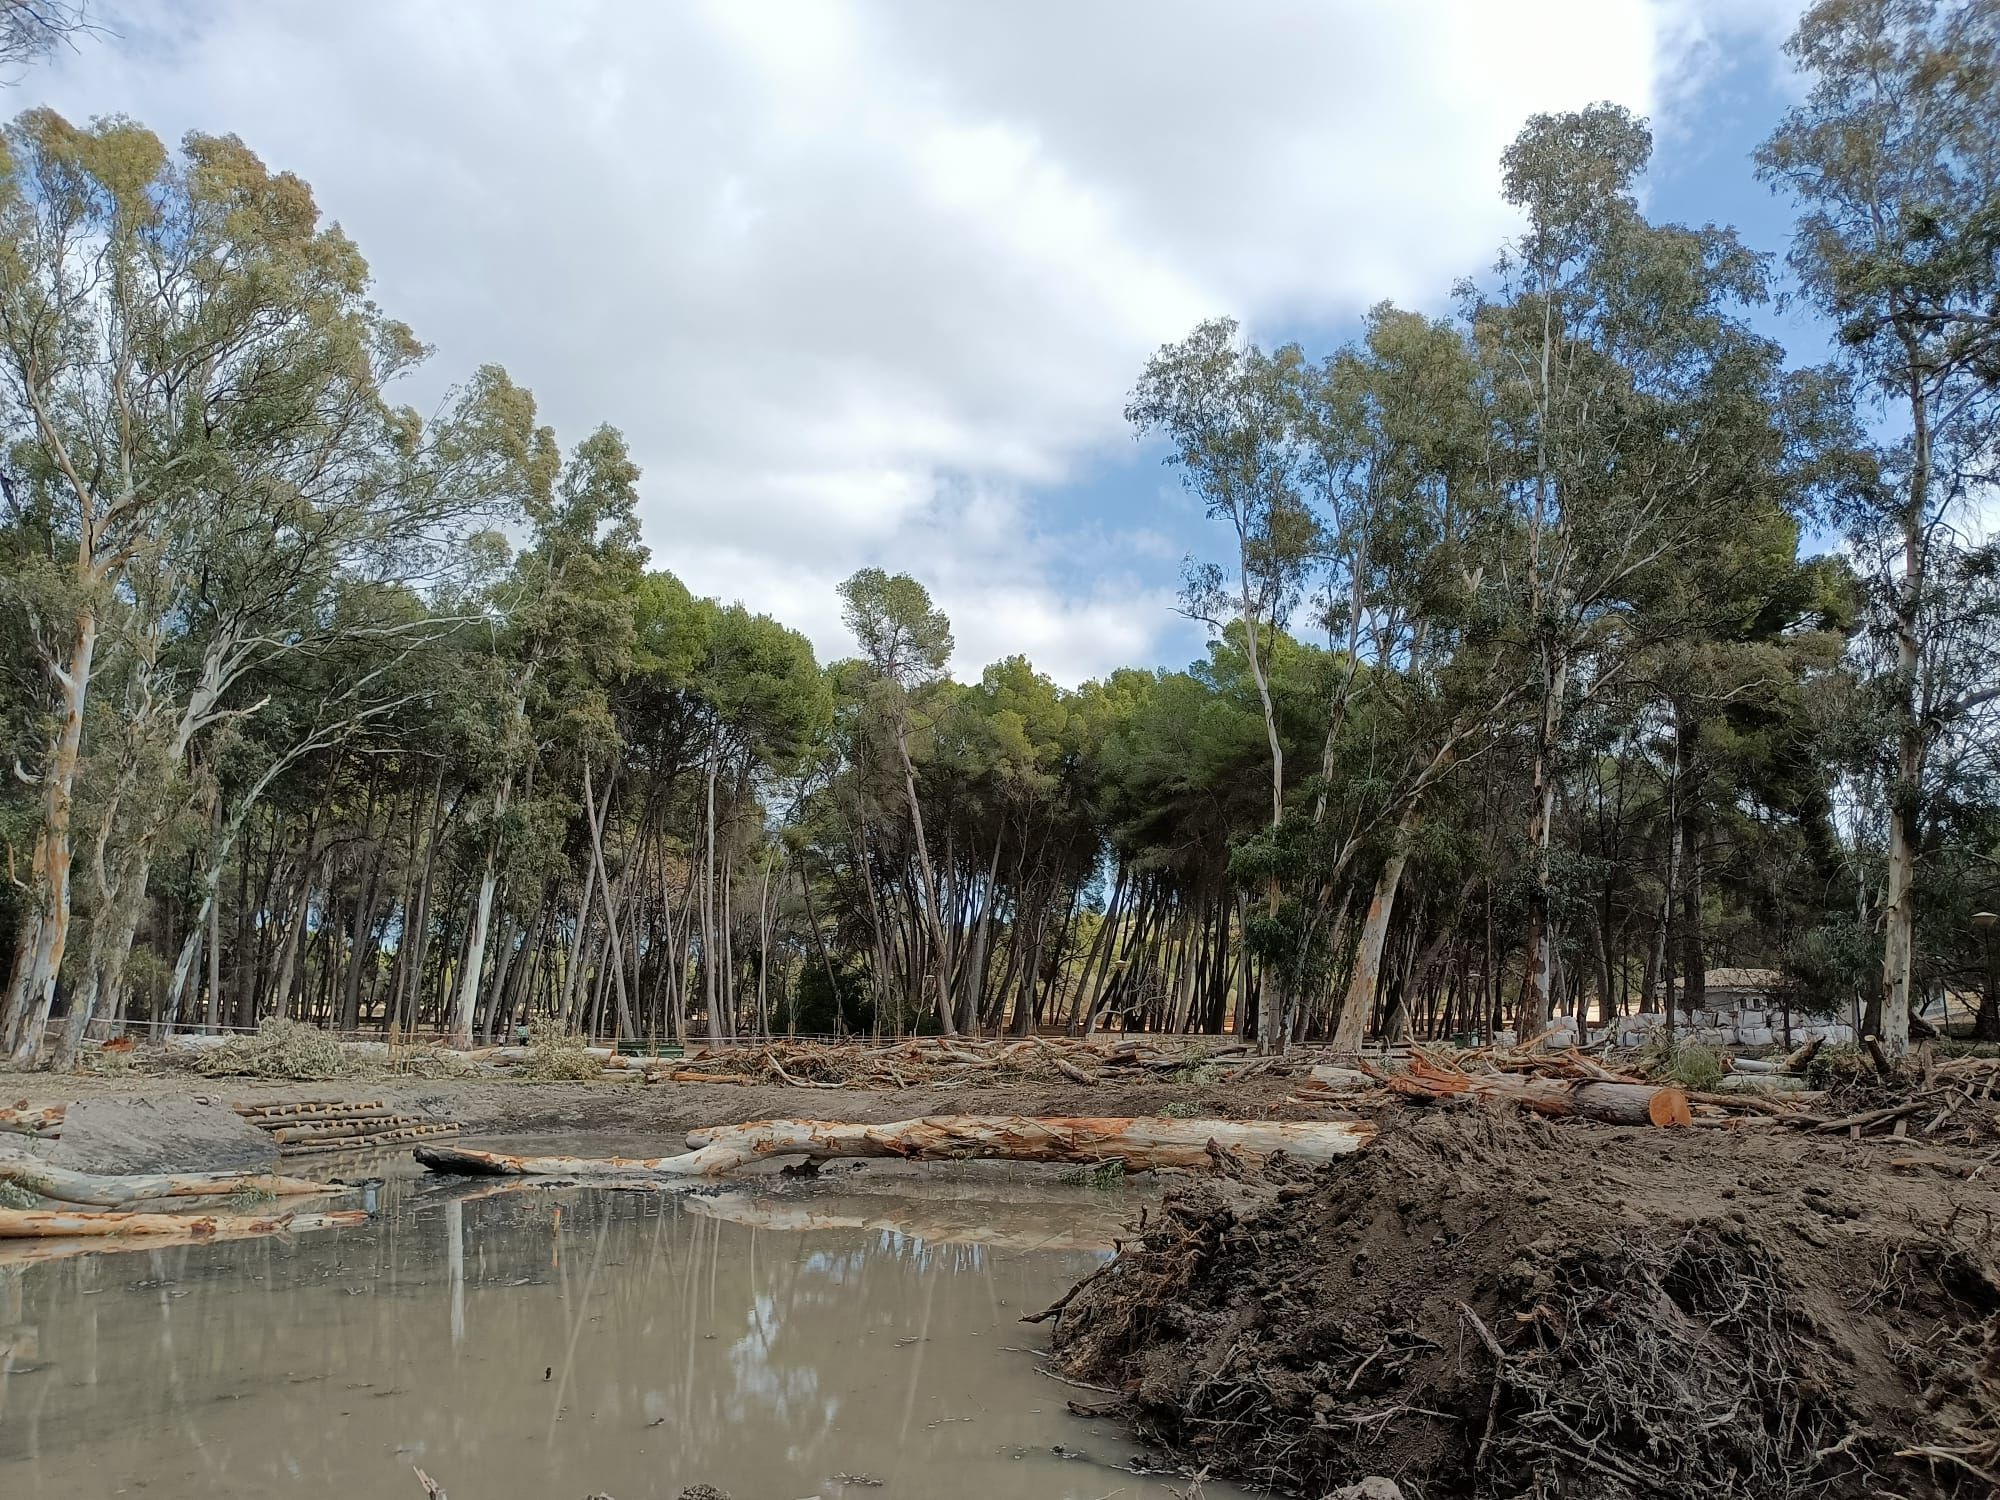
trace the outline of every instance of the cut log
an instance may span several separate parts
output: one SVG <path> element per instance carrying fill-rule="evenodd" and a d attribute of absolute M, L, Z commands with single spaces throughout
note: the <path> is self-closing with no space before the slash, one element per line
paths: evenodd
<path fill-rule="evenodd" d="M 1824 1036 L 1815 1036 L 1793 1051 L 1785 1060 L 1784 1067 L 1786 1072 L 1803 1072 L 1813 1060 L 1824 1044 Z"/>
<path fill-rule="evenodd" d="M 458 1134 L 463 1128 L 456 1123 L 442 1122 L 396 1128 L 358 1136 L 283 1145 L 280 1151 L 285 1156 L 359 1151 L 421 1139 Z"/>
<path fill-rule="evenodd" d="M 1731 1073 L 1754 1074 L 1772 1074 L 1780 1072 L 1783 1065 L 1781 1060 L 1736 1057 L 1728 1060 Z"/>
<path fill-rule="evenodd" d="M 1805 1077 L 1783 1073 L 1730 1073 L 1717 1080 L 1715 1091 L 1721 1093 L 1764 1094 L 1791 1094 L 1809 1092 L 1811 1085 Z"/>
<path fill-rule="evenodd" d="M 684 1197 L 688 1212 L 753 1227 L 785 1232 L 861 1230 L 876 1234 L 886 1233 L 931 1244 L 981 1245 L 1022 1251 L 1110 1251 L 1116 1247 L 1113 1227 L 1052 1229 L 1039 1224 L 1004 1226 L 991 1223 L 991 1213 L 977 1204 L 961 1205 L 955 1214 L 950 1204 L 930 1204 L 914 1200 L 874 1212 L 862 1212 L 844 1204 L 836 1206 L 735 1193 Z"/>
<path fill-rule="evenodd" d="M 1250 1122 L 1156 1118 L 1062 1118 L 938 1116 L 877 1125 L 816 1121 L 766 1121 L 690 1133 L 688 1153 L 662 1158 L 593 1158 L 510 1155 L 448 1147 L 416 1147 L 415 1158 L 432 1171 L 470 1175 L 519 1175 L 588 1178 L 716 1176 L 765 1159 L 801 1157 L 817 1160 L 864 1157 L 934 1160 L 998 1159 L 1080 1163 L 1119 1162 L 1133 1171 L 1172 1167 L 1206 1170 L 1214 1167 L 1214 1152 L 1250 1164 L 1280 1152 L 1306 1160 L 1325 1160 L 1361 1149 L 1374 1135 L 1374 1126 L 1363 1122 Z"/>
<path fill-rule="evenodd" d="M 15 1133 L 32 1136 L 48 1136 L 59 1131 L 65 1116 L 67 1106 L 60 1104 L 32 1109 L 24 1103 L 14 1107 L 0 1107 L 0 1132 Z"/>
<path fill-rule="evenodd" d="M 1547 1116 L 1585 1118 L 1613 1124 L 1682 1127 L 1692 1124 L 1692 1111 L 1685 1091 L 1678 1087 L 1642 1083 L 1544 1077 L 1507 1073 L 1466 1074 L 1413 1052 L 1407 1072 L 1383 1076 L 1384 1083 L 1395 1092 L 1418 1098 L 1442 1098 L 1465 1095 L 1516 1105 Z"/>
<path fill-rule="evenodd" d="M 384 1114 L 383 1116 L 351 1120 L 340 1119 L 283 1126 L 270 1129 L 271 1138 L 283 1145 L 309 1143 L 374 1135 L 382 1132 L 443 1123 L 419 1116 Z"/>
<path fill-rule="evenodd" d="M 238 1101 L 231 1106 L 234 1112 L 255 1122 L 299 1117 L 342 1116 L 358 1116 L 368 1112 L 390 1112 L 383 1101 L 302 1100 L 298 1101 Z"/>
<path fill-rule="evenodd" d="M 368 1222 L 370 1215 L 365 1209 L 316 1213 L 301 1212 L 264 1216 L 215 1214 L 190 1215 L 136 1212 L 75 1212 L 36 1210 L 0 1210 L 0 1239 L 20 1239 L 129 1236 L 137 1237 L 170 1236 L 203 1239 L 226 1235 L 257 1235 L 353 1226 Z"/>
<path fill-rule="evenodd" d="M 12 1154 L 0 1156 L 0 1181 L 10 1181 L 43 1197 L 71 1204 L 109 1206 L 156 1198 L 215 1196 L 240 1192 L 252 1192 L 278 1196 L 299 1196 L 340 1193 L 340 1187 L 293 1177 L 253 1172 L 111 1175 L 90 1174 L 55 1166 L 33 1157 Z"/>

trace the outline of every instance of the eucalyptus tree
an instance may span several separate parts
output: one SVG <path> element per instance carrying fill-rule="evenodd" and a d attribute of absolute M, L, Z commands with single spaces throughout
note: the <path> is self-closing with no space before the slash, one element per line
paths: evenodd
<path fill-rule="evenodd" d="M 1532 878 L 1528 883 L 1521 1029 L 1532 1035 L 1547 1021 L 1553 971 L 1551 865 L 1559 783 L 1565 773 L 1570 724 L 1580 705 L 1625 678 L 1661 627 L 1645 606 L 1660 561 L 1708 545 L 1731 528 L 1738 498 L 1714 478 L 1727 453 L 1747 365 L 1757 365 L 1761 346 L 1744 326 L 1745 309 L 1765 297 L 1765 267 L 1730 231 L 1649 224 L 1638 210 L 1633 186 L 1652 149 L 1647 126 L 1617 106 L 1602 105 L 1574 114 L 1534 117 L 1502 158 L 1506 197 L 1525 212 L 1526 228 L 1498 263 L 1498 295 L 1466 291 L 1466 307 L 1494 387 L 1497 418 L 1515 455 L 1510 487 L 1519 543 L 1507 561 L 1503 587 L 1531 688 L 1531 782 L 1525 840 Z"/>
<path fill-rule="evenodd" d="M 1320 526 L 1299 485 L 1299 375 L 1304 355 L 1291 344 L 1269 354 L 1240 342 L 1237 323 L 1223 318 L 1200 324 L 1183 342 L 1163 346 L 1149 361 L 1127 404 L 1126 419 L 1143 435 L 1161 436 L 1168 445 L 1166 458 L 1213 519 L 1227 523 L 1235 546 L 1230 565 L 1190 562 L 1186 570 L 1182 607 L 1217 631 L 1234 618 L 1261 707 L 1269 756 L 1269 828 L 1274 845 L 1285 819 L 1285 750 L 1266 668 L 1272 644 L 1295 610 L 1320 551 Z M 1261 991 L 1257 1038 L 1262 1049 L 1282 1048 L 1286 1025 L 1286 996 L 1275 979 Z M 1256 862 L 1265 865 L 1266 921 L 1276 937 L 1284 894 L 1274 849 Z"/>
<path fill-rule="evenodd" d="M 1881 450 L 1882 478 L 1837 513 L 1880 605 L 1880 631 L 1892 643 L 1894 769 L 1889 791 L 1880 1023 L 1882 1044 L 1893 1058 L 1907 1050 L 1918 925 L 1918 869 L 1927 761 L 1941 731 L 1968 704 L 1925 701 L 1928 595 L 1938 582 L 1938 552 L 1959 545 L 1967 504 L 1992 479 L 2000 447 L 2000 214 L 2000 9 L 1986 0 L 1822 0 L 1803 16 L 1786 49 L 1813 88 L 1758 152 L 1763 176 L 1792 195 L 1802 211 L 1790 260 L 1808 296 L 1835 325 L 1842 348 L 1885 405 L 1896 434 Z"/>
<path fill-rule="evenodd" d="M 9 127 L 0 179 L 0 379 L 18 441 L 10 459 L 19 484 L 48 519 L 52 554 L 23 590 L 44 662 L 53 727 L 35 770 L 43 804 L 31 864 L 40 904 L 21 925 L 4 1015 L 18 1056 L 33 1056 L 54 995 L 69 930 L 74 805 L 86 717 L 107 613 L 131 605 L 169 615 L 200 604 L 151 576 L 164 567 L 177 582 L 201 574 L 173 558 L 177 538 L 203 537 L 226 572 L 228 549 L 272 528 L 269 514 L 311 527 L 318 504 L 351 517 L 332 497 L 367 485 L 400 420 L 382 401 L 379 388 L 421 354 L 413 337 L 369 302 L 366 264 L 340 230 L 322 225 L 309 189 L 293 175 L 272 172 L 236 139 L 189 135 L 176 159 L 145 129 L 117 118 L 79 129 L 49 111 L 31 111 Z M 268 649 L 270 638 L 254 628 L 202 665 L 177 706 L 161 686 L 152 706 L 179 742 L 219 707 L 217 678 L 240 653 Z M 285 594 L 296 581 L 281 570 L 256 587 Z M 158 658 L 159 640 L 135 640 L 142 662 Z M 137 638 L 161 628 L 142 616 Z"/>

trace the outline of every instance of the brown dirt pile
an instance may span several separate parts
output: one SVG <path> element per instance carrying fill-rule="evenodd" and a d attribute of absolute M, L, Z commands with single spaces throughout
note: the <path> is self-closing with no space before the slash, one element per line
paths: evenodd
<path fill-rule="evenodd" d="M 1414 1500 L 1467 1496 L 1658 1497 L 1987 1497 L 2000 1459 L 2000 1289 L 1993 1259 L 2000 1195 L 1974 1159 L 1893 1157 L 1887 1143 L 1805 1142 L 1777 1132 L 1629 1131 L 1536 1121 L 1470 1106 L 1403 1112 L 1371 1148 L 1273 1193 L 1205 1183 L 1180 1191 L 1066 1307 L 1054 1326 L 1058 1363 L 1070 1376 L 1115 1387 L 1140 1433 L 1193 1466 L 1312 1497 L 1371 1473 L 1391 1475 Z"/>

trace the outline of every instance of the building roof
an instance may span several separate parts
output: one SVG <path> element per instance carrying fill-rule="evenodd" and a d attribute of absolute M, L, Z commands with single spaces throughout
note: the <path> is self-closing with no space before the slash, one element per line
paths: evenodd
<path fill-rule="evenodd" d="M 1768 968 L 1730 967 L 1707 968 L 1704 977 L 1705 992 L 1734 991 L 1763 995 L 1774 993 L 1782 987 L 1783 977 L 1779 970 Z M 1676 993 L 1683 991 L 1684 979 L 1677 977 L 1674 983 Z"/>

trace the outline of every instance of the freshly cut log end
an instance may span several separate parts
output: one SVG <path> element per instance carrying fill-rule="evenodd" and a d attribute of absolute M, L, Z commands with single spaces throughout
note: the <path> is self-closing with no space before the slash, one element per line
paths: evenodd
<path fill-rule="evenodd" d="M 877 1125 L 805 1120 L 763 1121 L 690 1133 L 691 1150 L 678 1156 L 648 1159 L 515 1156 L 449 1147 L 417 1146 L 414 1157 L 432 1171 L 480 1176 L 561 1176 L 588 1179 L 713 1177 L 769 1158 L 896 1158 L 926 1160 L 998 1159 L 1089 1164 L 1118 1161 L 1131 1171 L 1170 1168 L 1213 1170 L 1219 1157 L 1254 1164 L 1279 1153 L 1316 1162 L 1362 1149 L 1374 1136 L 1374 1125 L 1363 1122 L 1259 1122 L 1111 1117 L 935 1116 Z"/>
<path fill-rule="evenodd" d="M 1686 1127 L 1692 1125 L 1692 1109 L 1685 1092 L 1677 1088 L 1654 1088 L 1646 1102 L 1647 1121 L 1654 1127 Z"/>

